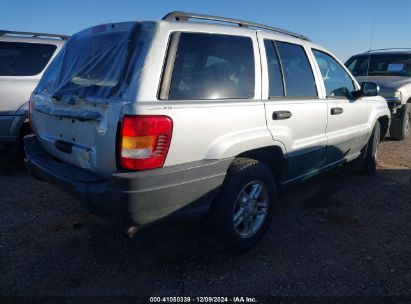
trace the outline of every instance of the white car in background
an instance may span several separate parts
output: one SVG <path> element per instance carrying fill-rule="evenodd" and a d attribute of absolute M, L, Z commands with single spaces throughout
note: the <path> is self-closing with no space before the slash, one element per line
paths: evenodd
<path fill-rule="evenodd" d="M 31 92 L 33 91 L 49 63 L 58 52 L 68 38 L 68 36 L 51 34 L 9 31 L 0 30 L 0 144 L 6 145 L 15 153 L 22 152 L 23 137 L 30 132 L 27 113 L 28 111 L 28 102 Z"/>

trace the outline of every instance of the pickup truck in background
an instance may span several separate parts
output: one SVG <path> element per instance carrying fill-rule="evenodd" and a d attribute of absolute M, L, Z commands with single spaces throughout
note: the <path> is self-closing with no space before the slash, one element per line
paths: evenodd
<path fill-rule="evenodd" d="M 366 81 L 371 81 L 380 86 L 380 95 L 386 99 L 392 114 L 392 120 L 390 128 L 390 134 L 393 139 L 399 140 L 403 140 L 409 137 L 411 133 L 411 49 L 385 49 L 381 50 L 374 50 L 353 56 L 346 62 L 346 66 L 355 77 L 359 83 Z"/>

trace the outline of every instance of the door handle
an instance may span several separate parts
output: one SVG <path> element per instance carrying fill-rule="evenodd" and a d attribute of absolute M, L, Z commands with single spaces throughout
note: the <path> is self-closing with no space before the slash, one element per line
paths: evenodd
<path fill-rule="evenodd" d="M 331 108 L 331 115 L 338 115 L 342 114 L 344 110 L 342 109 L 344 108 L 334 107 L 336 108 Z"/>
<path fill-rule="evenodd" d="M 273 111 L 272 118 L 274 120 L 283 120 L 288 119 L 292 117 L 292 113 L 289 111 L 275 111 L 274 113 Z"/>

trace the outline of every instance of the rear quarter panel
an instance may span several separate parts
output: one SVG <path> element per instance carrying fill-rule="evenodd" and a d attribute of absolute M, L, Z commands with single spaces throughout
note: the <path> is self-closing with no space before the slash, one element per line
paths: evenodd
<path fill-rule="evenodd" d="M 39 80 L 39 77 L 18 77 L 14 76 L 10 77 L 6 76 L 0 76 L 0 115 L 13 115 L 22 105 L 28 101 L 31 93 L 33 91 Z"/>
<path fill-rule="evenodd" d="M 173 131 L 171 144 L 165 164 L 167 166 L 195 161 L 205 159 L 221 159 L 235 156 L 245 151 L 272 145 L 279 145 L 284 150 L 279 142 L 274 142 L 266 126 L 264 102 L 251 100 L 239 102 L 221 101 L 207 104 L 190 102 L 167 102 L 139 103 L 135 111 L 143 115 L 167 115 L 173 119 Z"/>

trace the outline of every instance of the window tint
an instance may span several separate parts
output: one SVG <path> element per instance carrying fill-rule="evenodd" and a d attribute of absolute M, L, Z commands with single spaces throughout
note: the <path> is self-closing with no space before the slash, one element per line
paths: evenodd
<path fill-rule="evenodd" d="M 254 59 L 252 42 L 251 38 L 226 35 L 190 33 L 181 33 L 176 55 L 170 87 L 168 100 L 205 99 L 242 98 L 253 98 L 255 85 Z"/>
<path fill-rule="evenodd" d="M 283 96 L 284 94 L 281 68 L 273 41 L 268 40 L 264 40 L 265 48 L 266 52 L 267 62 L 269 81 L 269 97 Z"/>
<path fill-rule="evenodd" d="M 302 46 L 283 42 L 276 42 L 277 47 L 282 64 L 285 82 L 286 96 L 295 97 L 318 97 L 314 78 L 311 67 L 306 54 Z"/>
<path fill-rule="evenodd" d="M 47 64 L 56 49 L 55 45 L 42 44 L 7 42 L 0 42 L 0 76 L 33 76 L 39 74 Z"/>
<path fill-rule="evenodd" d="M 350 97 L 351 94 L 355 89 L 354 85 L 352 80 L 348 74 L 343 68 L 335 59 L 328 55 L 322 52 L 317 50 L 313 50 L 314 55 L 319 66 L 324 83 L 326 91 L 327 97 L 337 97 L 341 96 L 346 97 Z"/>

